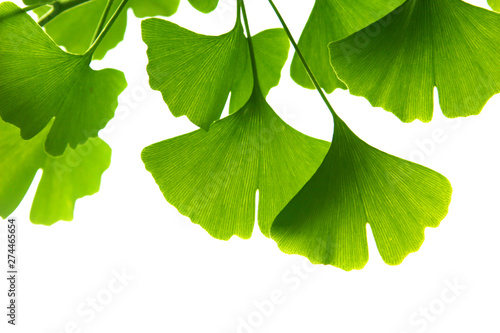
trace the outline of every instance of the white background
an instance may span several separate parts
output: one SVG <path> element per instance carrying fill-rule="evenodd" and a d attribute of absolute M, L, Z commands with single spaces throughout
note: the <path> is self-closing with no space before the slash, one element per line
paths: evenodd
<path fill-rule="evenodd" d="M 140 159 L 140 152 L 145 146 L 197 129 L 184 117 L 175 119 L 169 112 L 159 92 L 152 91 L 147 84 L 146 48 L 140 37 L 140 21 L 129 12 L 130 19 L 125 41 L 109 53 L 105 60 L 91 65 L 96 69 L 111 67 L 124 71 L 129 82 L 116 117 L 100 135 L 113 147 L 112 165 L 104 175 L 100 193 L 77 201 L 74 222 L 58 222 L 50 228 L 29 223 L 29 210 L 40 174 L 14 216 L 19 220 L 19 325 L 15 328 L 6 326 L 6 280 L 0 281 L 1 331 L 49 333 L 75 332 L 104 333 L 114 332 L 295 333 L 303 332 L 382 333 L 447 332 L 499 332 L 500 296 L 498 258 L 500 247 L 499 189 L 500 94 L 490 101 L 480 115 L 458 120 L 448 120 L 441 115 L 437 105 L 433 122 L 404 124 L 391 114 L 381 109 L 372 108 L 366 100 L 338 90 L 329 97 L 335 109 L 355 133 L 373 146 L 400 157 L 417 161 L 447 176 L 455 187 L 450 212 L 439 228 L 426 230 L 426 241 L 418 253 L 410 255 L 400 266 L 390 267 L 382 261 L 369 233 L 370 261 L 362 271 L 346 272 L 331 266 L 312 266 L 303 257 L 282 254 L 273 241 L 262 236 L 257 228 L 249 241 L 234 238 L 227 242 L 214 239 L 167 203 Z M 329 140 L 332 132 L 331 116 L 316 92 L 298 87 L 289 77 L 290 60 L 284 69 L 282 83 L 270 93 L 269 103 L 289 124 L 312 136 Z M 235 10 L 231 0 L 222 0 L 219 9 L 208 15 L 199 13 L 183 0 L 178 12 L 171 20 L 197 32 L 217 34 L 228 32 L 234 23 Z M 308 17 L 314 1 L 275 0 L 297 38 Z M 251 0 L 247 5 L 253 33 L 280 26 L 266 0 Z M 109 299 L 109 285 L 120 287 L 113 276 L 123 271 L 133 278 Z M 98 311 L 90 312 L 86 302 L 96 297 L 105 303 Z M 453 292 L 448 288 L 456 282 L 466 289 Z M 269 307 L 272 295 L 281 295 L 276 305 Z M 425 318 L 418 312 L 430 308 L 431 317 Z M 1 270 L 6 272 L 5 256 L 1 255 Z M 486 8 L 486 0 L 477 0 L 472 2 Z M 5 251 L 5 238 L 3 234 L 1 252 Z M 301 266 L 309 272 L 297 271 Z M 256 302 L 266 306 L 260 310 Z"/>

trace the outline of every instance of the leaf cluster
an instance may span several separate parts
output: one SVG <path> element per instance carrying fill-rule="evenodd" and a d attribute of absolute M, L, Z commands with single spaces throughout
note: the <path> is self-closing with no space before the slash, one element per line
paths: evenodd
<path fill-rule="evenodd" d="M 378 150 L 358 138 L 332 108 L 325 94 L 340 88 L 368 99 L 373 106 L 384 108 L 404 122 L 432 120 L 434 110 L 433 91 L 437 87 L 442 113 L 448 117 L 464 117 L 479 114 L 487 101 L 500 90 L 500 14 L 456 0 L 317 0 L 297 44 L 273 1 L 268 0 L 284 28 L 266 30 L 252 35 L 243 0 L 236 0 L 235 26 L 225 34 L 214 36 L 198 34 L 159 17 L 142 21 L 142 38 L 147 47 L 150 88 L 159 91 L 173 116 L 185 116 L 201 129 L 151 145 L 143 150 L 142 159 L 167 201 L 217 239 L 227 240 L 234 236 L 249 238 L 253 231 L 258 191 L 257 221 L 261 232 L 275 241 L 283 252 L 303 255 L 315 263 L 332 265 L 347 270 L 363 268 L 368 260 L 366 225 L 370 224 L 379 251 L 385 262 L 394 266 L 421 247 L 426 227 L 437 227 L 447 214 L 452 191 L 449 181 L 439 173 Z M 7 217 L 20 203 L 39 169 L 44 170 L 31 211 L 32 222 L 49 225 L 59 220 L 71 220 L 76 199 L 98 192 L 101 175 L 109 166 L 111 150 L 97 135 L 113 117 L 120 93 L 127 87 L 123 73 L 113 69 L 95 71 L 88 66 L 94 59 L 101 59 L 124 38 L 128 8 L 138 17 L 171 16 L 176 12 L 181 0 L 23 0 L 28 7 L 23 9 L 10 2 L 0 2 L 0 119 L 0 173 L 0 216 Z M 289 53 L 290 43 L 295 47 L 289 75 L 304 88 L 317 89 L 331 113 L 335 131 L 331 142 L 315 139 L 297 131 L 279 117 L 265 99 L 271 89 L 278 85 Z M 205 14 L 217 9 L 218 0 L 189 0 L 192 6 Z M 33 9 L 40 19 L 37 23 L 26 13 Z M 498 0 L 488 0 L 493 10 L 500 10 Z M 227 103 L 230 115 L 221 118 Z"/>

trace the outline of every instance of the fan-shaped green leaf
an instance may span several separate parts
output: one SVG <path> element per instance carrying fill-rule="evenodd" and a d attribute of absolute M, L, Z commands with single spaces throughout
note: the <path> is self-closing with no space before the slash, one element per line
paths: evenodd
<path fill-rule="evenodd" d="M 190 4 L 195 8 L 201 12 L 205 13 L 209 13 L 216 9 L 216 8 L 218 4 L 219 0 L 189 0 Z"/>
<path fill-rule="evenodd" d="M 366 97 L 372 105 L 381 107 L 393 113 L 404 122 L 410 122 L 417 119 L 427 122 L 433 118 L 433 89 L 437 86 L 441 108 L 445 116 L 452 118 L 479 114 L 487 101 L 495 94 L 500 92 L 500 14 L 468 4 L 459 0 L 407 0 L 402 6 L 381 20 L 342 40 L 330 44 L 331 62 L 340 79 L 345 82 L 352 94 Z"/>
<path fill-rule="evenodd" d="M 0 34 L 2 38 L 0 45 L 0 71 L 1 75 L 0 86 L 0 115 L 4 121 L 14 124 L 21 129 L 21 134 L 24 139 L 31 139 L 42 131 L 53 118 L 55 118 L 44 145 L 48 153 L 55 156 L 63 154 L 68 144 L 73 148 L 86 142 L 89 137 L 95 137 L 113 116 L 118 103 L 117 97 L 126 88 L 126 81 L 122 72 L 109 69 L 94 71 L 89 66 L 91 55 L 75 55 L 66 53 L 59 48 L 27 14 L 23 12 L 14 3 L 6 2 L 0 4 Z"/>
<path fill-rule="evenodd" d="M 282 211 L 272 225 L 271 236 L 285 253 L 298 254 L 308 257 L 313 263 L 330 264 L 346 270 L 361 269 L 366 263 L 368 259 L 366 224 L 370 224 L 380 253 L 386 263 L 393 265 L 399 264 L 410 253 L 418 250 L 424 239 L 424 228 L 429 227 L 437 227 L 446 214 L 451 198 L 451 187 L 447 179 L 441 175 L 424 167 L 395 157 L 382 152 L 366 144 L 353 134 L 340 118 L 335 117 L 334 139 L 327 156 L 317 172 Z"/>
<path fill-rule="evenodd" d="M 240 76 L 247 60 L 248 48 L 241 25 L 238 21 L 233 30 L 221 36 L 207 36 L 194 33 L 175 24 L 161 19 L 149 19 L 142 22 L 143 41 L 148 45 L 149 64 L 147 68 L 152 89 L 161 91 L 164 99 L 173 115 L 177 117 L 185 115 L 195 124 L 207 130 L 212 122 L 219 119 L 227 99 L 229 92 L 233 89 L 235 78 Z"/>
<path fill-rule="evenodd" d="M 78 54 L 82 54 L 86 52 L 92 43 L 102 15 L 109 0 L 92 0 L 81 4 L 61 13 L 45 25 L 46 32 L 52 37 L 57 44 L 65 47 L 67 51 Z M 176 12 L 179 5 L 180 0 L 130 0 L 126 8 L 132 8 L 136 17 L 158 16 L 171 16 Z M 127 10 L 124 10 L 120 15 L 97 49 L 94 55 L 94 59 L 101 59 L 105 56 L 107 52 L 115 47 L 123 40 L 127 25 Z M 115 0 L 106 20 L 109 20 L 121 1 Z M 41 17 L 50 10 L 50 6 L 45 6 L 35 11 Z M 24 0 L 24 4 L 31 5 L 34 0 Z"/>
<path fill-rule="evenodd" d="M 339 80 L 330 65 L 330 59 L 328 48 L 328 43 L 344 38 L 378 20 L 402 4 L 405 0 L 360 0 L 356 1 L 342 0 L 316 0 L 312 12 L 299 40 L 299 47 L 322 87 L 329 93 L 338 88 L 345 89 L 345 85 Z M 299 58 L 295 55 L 292 62 L 291 71 L 292 78 L 303 87 L 314 89 L 314 85 L 305 71 Z"/>
<path fill-rule="evenodd" d="M 213 237 L 226 240 L 235 235 L 244 238 L 251 237 L 255 219 L 255 193 L 259 189 L 259 226 L 264 234 L 268 236 L 271 223 L 277 214 L 305 183 L 319 166 L 328 148 L 328 143 L 301 134 L 282 121 L 269 106 L 260 92 L 256 91 L 241 110 L 213 124 L 208 132 L 200 130 L 155 144 L 144 149 L 142 157 L 147 169 L 151 172 L 166 199 L 182 213 L 208 231 Z"/>
<path fill-rule="evenodd" d="M 19 129 L 0 120 L 0 172 L 2 176 L 0 182 L 0 216 L 5 219 L 17 208 L 28 190 L 38 170 L 43 168 L 43 174 L 34 199 L 31 211 L 31 221 L 38 224 L 50 225 L 61 220 L 69 221 L 73 219 L 74 206 L 77 199 L 96 193 L 99 189 L 101 176 L 109 166 L 111 157 L 111 150 L 107 144 L 98 138 L 89 139 L 85 145 L 79 146 L 76 150 L 68 149 L 61 157 L 53 157 L 44 152 L 44 142 L 51 124 L 31 140 L 23 140 L 20 135 Z"/>
<path fill-rule="evenodd" d="M 241 108 L 248 100 L 252 92 L 253 80 L 247 43 L 239 20 L 232 31 L 220 36 L 209 36 L 197 34 L 168 21 L 157 19 L 143 20 L 143 39 L 148 46 L 148 71 L 151 87 L 162 92 L 163 97 L 173 115 L 177 117 L 185 115 L 195 124 L 207 131 L 211 123 L 220 118 L 230 92 L 232 91 L 231 112 Z M 257 34 L 254 38 L 261 78 L 262 89 L 265 94 L 279 82 L 281 69 L 288 55 L 289 44 L 282 29 L 274 29 Z M 273 55 L 267 48 L 271 43 L 273 47 Z"/>

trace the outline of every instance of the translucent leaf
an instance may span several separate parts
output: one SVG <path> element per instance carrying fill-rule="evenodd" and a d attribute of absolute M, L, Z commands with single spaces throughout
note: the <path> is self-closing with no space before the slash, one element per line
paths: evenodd
<path fill-rule="evenodd" d="M 185 135 L 158 143 L 144 149 L 142 157 L 147 169 L 151 172 L 167 201 L 176 207 L 179 211 L 204 228 L 215 238 L 227 240 L 234 235 L 244 238 L 251 236 L 255 220 L 255 193 L 259 189 L 259 200 L 258 217 L 260 229 L 265 235 L 269 235 L 269 229 L 274 218 L 285 205 L 299 190 L 318 168 L 328 149 L 328 143 L 301 134 L 282 121 L 269 106 L 260 92 L 256 91 L 241 110 L 213 124 L 208 132 L 201 129 Z"/>
<path fill-rule="evenodd" d="M 488 3 L 492 9 L 498 12 L 500 12 L 500 0 L 488 0 Z"/>
<path fill-rule="evenodd" d="M 142 33 L 144 42 L 148 45 L 148 52 L 149 63 L 147 68 L 152 89 L 161 91 L 164 99 L 173 115 L 177 117 L 185 115 L 195 124 L 207 130 L 212 122 L 219 119 L 227 99 L 229 93 L 233 87 L 237 77 L 241 74 L 241 69 L 247 61 L 247 43 L 240 23 L 236 24 L 233 30 L 221 36 L 207 36 L 194 33 L 175 24 L 161 19 L 149 19 L 142 22 Z"/>
<path fill-rule="evenodd" d="M 299 40 L 299 47 L 321 86 L 329 93 L 337 88 L 346 89 L 345 85 L 339 80 L 330 65 L 330 59 L 328 48 L 328 43 L 344 38 L 378 20 L 403 3 L 405 0 L 360 0 L 356 1 L 344 0 L 316 0 L 312 12 Z M 295 55 L 292 62 L 291 75 L 294 80 L 303 87 L 314 89 L 314 86 L 306 73 L 298 56 Z"/>
<path fill-rule="evenodd" d="M 261 32 L 252 37 L 258 73 L 259 73 L 259 83 L 264 97 L 267 96 L 271 89 L 279 84 L 281 76 L 281 71 L 288 57 L 290 44 L 287 36 L 283 29 L 270 29 Z M 238 86 L 232 90 L 230 105 L 230 113 L 233 113 L 240 109 L 249 99 L 253 90 L 253 73 L 250 59 L 248 56 L 245 64 L 245 68 L 242 72 L 243 76 L 238 81 Z"/>
<path fill-rule="evenodd" d="M 133 10 L 135 15 L 140 18 L 155 16 L 171 16 L 176 13 L 179 6 L 180 0 L 131 0 L 129 5 Z"/>
<path fill-rule="evenodd" d="M 381 107 L 393 113 L 404 122 L 410 122 L 417 119 L 427 122 L 433 118 L 433 89 L 437 86 L 442 113 L 449 118 L 479 114 L 487 101 L 495 94 L 500 92 L 500 14 L 468 4 L 459 0 L 407 0 L 404 4 L 386 17 L 362 30 L 342 40 L 330 44 L 331 62 L 338 76 L 348 87 L 352 94 L 366 97 L 373 106 Z"/>
<path fill-rule="evenodd" d="M 0 182 L 0 216 L 5 219 L 17 208 L 28 190 L 38 170 L 42 168 L 43 174 L 34 199 L 31 211 L 31 221 L 37 224 L 50 225 L 60 220 L 71 221 L 76 200 L 99 191 L 101 176 L 109 166 L 111 158 L 111 150 L 105 142 L 97 138 L 89 139 L 85 145 L 80 146 L 76 149 L 68 149 L 61 157 L 52 157 L 45 152 L 43 144 L 52 124 L 30 140 L 23 140 L 20 135 L 19 129 L 0 120 L 0 172 L 2 176 Z"/>
<path fill-rule="evenodd" d="M 219 36 L 208 36 L 195 33 L 170 22 L 159 19 L 143 20 L 143 39 L 148 46 L 149 63 L 147 68 L 152 88 L 160 91 L 172 114 L 177 117 L 185 115 L 195 124 L 206 130 L 216 120 L 220 118 L 230 92 L 232 92 L 231 113 L 240 108 L 249 100 L 253 86 L 253 80 L 247 43 L 239 20 L 232 31 Z M 261 76 L 262 90 L 265 94 L 279 82 L 281 69 L 288 57 L 289 43 L 282 29 L 273 29 L 257 34 L 254 38 Z M 270 56 L 269 45 L 274 45 Z"/>
<path fill-rule="evenodd" d="M 93 0 L 79 5 L 61 13 L 55 18 L 45 25 L 46 32 L 51 36 L 58 45 L 64 46 L 66 50 L 72 53 L 81 54 L 85 53 L 92 43 L 102 15 L 109 0 Z M 126 8 L 132 8 L 136 17 L 158 16 L 171 16 L 176 12 L 179 5 L 180 0 L 130 0 Z M 107 52 L 115 47 L 123 40 L 127 25 L 127 10 L 124 10 L 120 15 L 94 54 L 94 59 L 101 59 L 105 56 Z M 116 9 L 122 0 L 114 0 L 113 4 L 107 18 L 109 20 Z M 50 10 L 50 6 L 46 6 L 37 10 L 36 13 L 41 17 Z M 24 4 L 31 5 L 34 0 L 24 0 Z"/>
<path fill-rule="evenodd" d="M 451 198 L 452 189 L 447 179 L 441 175 L 424 167 L 384 153 L 366 144 L 353 134 L 340 118 L 335 117 L 334 138 L 328 154 L 316 173 L 281 212 L 272 225 L 271 236 L 285 253 L 298 254 L 308 257 L 313 263 L 334 265 L 345 270 L 362 269 L 368 260 L 366 224 L 369 223 L 374 235 L 378 249 L 385 262 L 392 265 L 399 264 L 410 253 L 418 250 L 424 239 L 424 228 L 437 226 L 446 215 Z"/>
<path fill-rule="evenodd" d="M 62 155 L 68 144 L 73 148 L 86 142 L 89 137 L 95 137 L 113 116 L 118 103 L 118 95 L 126 88 L 126 81 L 122 72 L 110 69 L 95 71 L 90 68 L 91 54 L 77 55 L 65 53 L 55 44 L 29 16 L 11 2 L 0 3 L 0 34 L 2 38 L 0 45 L 0 71 L 1 75 L 0 86 L 0 115 L 3 120 L 20 128 L 23 139 L 31 139 L 41 132 L 54 117 L 54 123 L 50 129 L 45 142 L 46 151 L 55 156 Z"/>
<path fill-rule="evenodd" d="M 58 45 L 64 46 L 67 51 L 76 54 L 84 54 L 92 44 L 95 34 L 108 0 L 93 0 L 73 8 L 67 11 L 62 13 L 45 25 L 45 30 Z M 117 19 L 112 27 L 99 46 L 94 55 L 93 59 L 102 59 L 110 49 L 114 48 L 123 40 L 127 25 L 127 12 L 125 9 Z M 119 5 L 121 1 L 115 0 L 112 6 L 108 20 Z"/>
<path fill-rule="evenodd" d="M 219 0 L 189 0 L 190 4 L 195 8 L 201 12 L 206 13 L 213 12 L 211 11 L 215 10 L 219 2 Z"/>

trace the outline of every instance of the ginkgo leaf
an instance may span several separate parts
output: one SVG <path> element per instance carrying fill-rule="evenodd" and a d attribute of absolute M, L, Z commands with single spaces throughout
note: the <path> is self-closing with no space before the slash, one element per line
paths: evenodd
<path fill-rule="evenodd" d="M 444 176 L 422 166 L 403 160 L 380 151 L 368 145 L 357 137 L 340 118 L 335 117 L 334 136 L 329 152 L 319 169 L 309 181 L 281 212 L 272 225 L 271 236 L 284 253 L 298 254 L 308 257 L 313 263 L 334 265 L 345 270 L 362 269 L 368 260 L 366 224 L 370 224 L 379 252 L 386 263 L 393 265 L 399 264 L 410 253 L 418 250 L 424 239 L 424 228 L 429 227 L 437 227 L 447 213 L 452 191 L 450 184 Z"/>
<path fill-rule="evenodd" d="M 23 139 L 31 139 L 43 130 L 51 119 L 55 118 L 45 142 L 46 151 L 50 154 L 56 156 L 63 154 L 68 144 L 73 148 L 86 142 L 89 137 L 95 137 L 113 116 L 118 103 L 118 96 L 127 86 L 123 73 L 110 69 L 95 71 L 90 68 L 91 54 L 81 55 L 68 54 L 61 50 L 28 15 L 11 2 L 0 3 L 0 34 L 2 38 L 0 45 L 0 71 L 1 75 L 0 86 L 0 115 L 3 120 L 20 128 Z"/>
<path fill-rule="evenodd" d="M 317 169 L 326 154 L 329 143 L 309 137 L 293 129 L 280 119 L 266 102 L 260 91 L 256 90 L 250 99 L 241 110 L 214 123 L 208 132 L 201 129 L 191 133 L 155 144 L 144 149 L 142 157 L 147 169 L 153 176 L 167 200 L 195 223 L 199 224 L 215 238 L 226 240 L 235 235 L 245 239 L 251 236 L 255 220 L 255 192 L 259 189 L 259 200 L 258 217 L 260 229 L 265 235 L 269 235 L 269 229 L 274 218 L 285 205 L 299 190 Z"/>
<path fill-rule="evenodd" d="M 109 0 L 92 0 L 81 4 L 61 13 L 45 25 L 46 32 L 51 36 L 58 45 L 63 45 L 68 52 L 82 54 L 86 52 L 92 43 L 101 18 Z M 126 8 L 132 8 L 136 17 L 161 16 L 171 16 L 176 12 L 179 5 L 180 0 L 130 0 Z M 123 40 L 127 25 L 127 10 L 124 10 L 120 15 L 94 54 L 94 59 L 102 59 L 108 51 L 114 48 Z M 114 0 L 110 11 L 107 18 L 108 20 L 119 5 L 122 0 Z M 45 6 L 34 11 L 41 17 L 50 10 L 50 6 Z M 34 0 L 23 0 L 25 4 L 32 5 Z"/>
<path fill-rule="evenodd" d="M 155 16 L 171 16 L 175 14 L 179 6 L 180 0 L 130 0 L 129 6 L 131 7 L 135 15 L 140 18 Z"/>
<path fill-rule="evenodd" d="M 2 176 L 0 182 L 0 216 L 5 219 L 17 208 L 31 185 L 36 174 L 40 168 L 44 171 L 34 199 L 30 217 L 33 223 L 49 225 L 61 220 L 69 221 L 73 220 L 73 213 L 76 200 L 99 191 L 101 176 L 109 166 L 111 158 L 111 150 L 105 142 L 98 138 L 89 139 L 86 144 L 73 149 L 68 149 L 61 157 L 53 157 L 44 152 L 44 142 L 51 124 L 31 140 L 22 140 L 18 128 L 0 120 L 0 172 Z"/>
<path fill-rule="evenodd" d="M 283 29 L 269 29 L 252 36 L 257 68 L 259 75 L 259 83 L 263 96 L 266 97 L 271 89 L 279 84 L 281 76 L 281 71 L 287 60 L 289 52 L 290 43 Z M 245 69 L 241 72 L 242 76 L 238 78 L 237 84 L 232 91 L 230 103 L 229 112 L 233 113 L 242 108 L 249 99 L 253 90 L 253 75 L 251 62 L 249 56 L 245 64 Z"/>
<path fill-rule="evenodd" d="M 298 45 L 320 84 L 329 94 L 337 88 L 346 89 L 345 85 L 339 80 L 330 65 L 330 59 L 328 48 L 329 43 L 346 37 L 378 20 L 402 4 L 405 0 L 360 0 L 356 1 L 344 0 L 316 0 L 310 16 L 300 38 Z M 314 90 L 314 86 L 304 69 L 296 53 L 291 64 L 291 77 L 300 85 Z"/>
<path fill-rule="evenodd" d="M 185 115 L 195 124 L 207 130 L 212 122 L 220 118 L 223 109 L 237 77 L 242 75 L 240 67 L 244 67 L 247 60 L 248 48 L 241 24 L 238 21 L 233 30 L 221 36 L 207 36 L 198 34 L 183 28 L 171 22 L 159 19 L 150 19 L 142 21 L 142 34 L 144 42 L 149 46 L 147 51 L 149 62 L 147 69 L 149 75 L 151 88 L 162 92 L 163 97 L 173 115 L 177 117 Z"/>
<path fill-rule="evenodd" d="M 221 36 L 208 36 L 195 33 L 168 21 L 153 18 L 142 22 L 143 41 L 148 45 L 148 52 L 149 63 L 147 68 L 152 89 L 159 90 L 173 115 L 177 117 L 185 115 L 195 124 L 206 130 L 216 120 L 220 118 L 230 92 L 232 92 L 231 112 L 240 108 L 249 100 L 253 86 L 253 80 L 247 43 L 239 18 L 233 30 Z M 259 33 L 254 37 L 259 66 L 262 70 L 260 77 L 263 92 L 267 94 L 272 87 L 279 83 L 281 69 L 288 56 L 289 44 L 281 28 Z M 268 45 L 273 45 L 273 55 L 269 55 Z"/>
<path fill-rule="evenodd" d="M 498 12 L 500 12 L 500 0 L 488 0 L 488 3 L 492 9 Z"/>
<path fill-rule="evenodd" d="M 201 12 L 205 13 L 209 13 L 216 9 L 216 8 L 218 4 L 219 0 L 189 0 L 190 4 L 195 8 Z"/>
<path fill-rule="evenodd" d="M 88 50 L 92 43 L 97 29 L 108 0 L 91 0 L 61 13 L 44 26 L 47 34 L 59 45 L 64 46 L 67 51 L 76 54 L 83 54 Z M 93 58 L 102 60 L 108 51 L 114 48 L 123 40 L 127 24 L 127 12 L 124 10 L 115 22 L 112 27 L 95 52 Z M 50 10 L 50 6 L 46 6 L 34 11 L 41 17 Z M 118 6 L 121 1 L 115 0 L 112 5 L 108 19 Z M 27 1 L 24 2 L 29 5 Z"/>
<path fill-rule="evenodd" d="M 348 87 L 352 94 L 366 97 L 373 106 L 381 107 L 393 113 L 404 122 L 410 122 L 417 119 L 427 122 L 433 118 L 433 89 L 437 87 L 441 108 L 444 115 L 451 118 L 479 114 L 487 101 L 495 94 L 500 92 L 500 14 L 468 4 L 459 0 L 407 0 L 403 5 L 385 18 L 344 39 L 330 44 L 331 62 L 338 76 Z"/>

